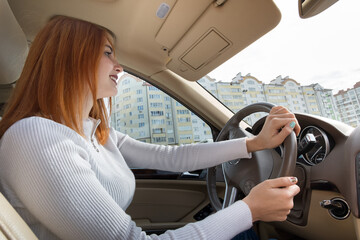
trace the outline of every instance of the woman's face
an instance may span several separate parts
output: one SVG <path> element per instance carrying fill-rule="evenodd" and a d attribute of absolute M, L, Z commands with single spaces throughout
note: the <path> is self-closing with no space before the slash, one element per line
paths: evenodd
<path fill-rule="evenodd" d="M 118 73 L 122 72 L 123 70 L 119 63 L 117 61 L 114 55 L 111 45 L 108 40 L 106 40 L 103 51 L 100 61 L 98 71 L 98 80 L 97 95 L 97 99 L 109 97 L 117 95 L 117 87 Z"/>

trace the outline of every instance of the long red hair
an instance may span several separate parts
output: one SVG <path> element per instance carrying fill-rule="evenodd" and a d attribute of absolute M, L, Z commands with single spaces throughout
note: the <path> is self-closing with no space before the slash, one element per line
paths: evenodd
<path fill-rule="evenodd" d="M 96 132 L 96 136 L 101 144 L 105 144 L 109 134 L 109 122 L 107 110 L 103 99 L 96 99 L 97 89 L 97 70 L 106 39 L 113 45 L 114 36 L 109 30 L 86 21 L 64 16 L 54 16 L 37 35 L 32 44 L 22 72 L 0 122 L 0 139 L 10 126 L 20 119 L 32 116 L 41 116 L 65 125 L 83 135 L 83 122 L 82 115 L 85 102 L 90 89 L 94 103 L 90 113 L 90 117 L 102 120 Z"/>

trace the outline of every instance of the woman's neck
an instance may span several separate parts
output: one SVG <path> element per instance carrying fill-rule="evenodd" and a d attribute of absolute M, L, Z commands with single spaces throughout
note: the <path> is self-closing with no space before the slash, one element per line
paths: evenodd
<path fill-rule="evenodd" d="M 89 118 L 89 115 L 91 110 L 93 106 L 93 101 L 92 97 L 87 97 L 85 101 L 85 102 L 82 115 L 82 119 L 83 121 L 88 118 Z"/>

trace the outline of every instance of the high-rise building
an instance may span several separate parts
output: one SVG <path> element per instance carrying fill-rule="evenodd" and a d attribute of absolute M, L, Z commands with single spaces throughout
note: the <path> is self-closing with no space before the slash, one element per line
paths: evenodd
<path fill-rule="evenodd" d="M 354 127 L 356 127 L 360 125 L 360 82 L 357 82 L 352 89 L 342 90 L 335 94 L 336 104 L 339 111 L 341 120 L 346 123 Z"/>
<path fill-rule="evenodd" d="M 208 141 L 212 138 L 211 130 L 208 125 L 184 106 L 157 88 L 136 77 L 125 73 L 120 79 L 118 85 L 118 94 L 113 98 L 112 107 L 111 123 L 114 128 L 138 140 L 151 143 L 177 145 Z M 293 112 L 301 112 L 318 115 L 345 122 L 355 127 L 360 125 L 360 82 L 354 85 L 354 88 L 341 91 L 333 97 L 331 89 L 326 89 L 317 83 L 306 86 L 302 86 L 292 78 L 278 76 L 267 85 L 249 74 L 243 76 L 239 73 L 229 82 L 218 81 L 207 76 L 203 77 L 198 81 L 204 88 L 215 96 L 230 109 L 235 112 L 250 104 L 261 102 L 268 102 L 286 107 Z M 251 125 L 266 114 L 264 113 L 256 113 L 251 115 L 244 120 Z"/>
<path fill-rule="evenodd" d="M 212 90 L 217 92 L 216 96 L 228 107 L 235 112 L 252 103 L 267 102 L 287 107 L 292 112 L 299 112 L 319 115 L 337 120 L 341 120 L 335 100 L 331 89 L 326 89 L 317 83 L 306 86 L 302 86 L 295 80 L 288 77 L 282 77 L 281 75 L 272 80 L 267 85 L 249 74 L 244 76 L 239 73 L 232 79 L 231 83 L 219 81 L 215 83 Z M 261 117 L 266 114 L 256 113 L 245 119 L 250 125 L 254 123 Z M 214 84 L 214 79 L 202 78 L 201 83 L 206 89 L 210 84 L 205 82 L 210 81 Z"/>
<path fill-rule="evenodd" d="M 162 91 L 157 88 L 138 78 L 129 74 L 125 74 L 119 79 L 118 86 L 118 93 L 113 99 L 111 121 L 114 128 L 134 138 L 144 142 L 167 145 L 173 145 L 186 144 L 203 141 L 207 139 L 212 139 L 212 135 L 209 126 L 204 123 L 201 119 L 192 113 L 184 106 L 170 97 Z"/>
<path fill-rule="evenodd" d="M 329 118 L 336 120 L 341 121 L 341 120 L 338 108 L 336 104 L 336 102 L 335 98 L 332 93 L 332 89 L 327 89 L 323 88 L 320 84 L 316 83 L 316 84 L 309 85 L 313 87 L 315 93 L 315 97 L 319 106 L 320 111 L 320 115 Z"/>
<path fill-rule="evenodd" d="M 148 110 L 148 102 L 149 98 L 147 96 L 148 89 L 144 81 L 131 75 L 125 74 L 120 79 L 118 85 L 118 94 L 113 98 L 112 105 L 112 113 L 111 118 L 112 126 L 116 129 L 135 138 L 144 142 L 151 142 L 151 138 L 154 136 L 151 133 L 151 129 L 147 126 L 150 121 L 150 114 Z"/>

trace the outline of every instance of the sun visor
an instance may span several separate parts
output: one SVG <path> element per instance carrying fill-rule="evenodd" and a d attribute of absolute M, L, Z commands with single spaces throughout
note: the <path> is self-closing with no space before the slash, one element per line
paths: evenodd
<path fill-rule="evenodd" d="M 176 1 L 171 11 L 167 17 L 164 23 L 157 34 L 155 40 L 159 43 L 165 48 L 169 50 L 173 48 L 176 44 L 185 34 L 197 20 L 212 3 L 212 0 L 196 0 L 195 4 L 193 0 L 183 0 L 181 1 Z M 186 12 L 186 17 L 184 17 L 184 12 Z M 181 19 L 181 21 L 178 20 Z"/>
<path fill-rule="evenodd" d="M 7 0 L 0 0 L 0 53 L 1 51 L 0 60 L 0 84 L 9 84 L 15 82 L 19 77 L 23 67 L 28 51 L 28 46 L 26 37 L 13 14 L 11 9 L 8 4 Z"/>
<path fill-rule="evenodd" d="M 197 10 L 192 19 L 198 16 L 193 23 L 181 37 L 171 32 L 179 28 L 175 21 L 168 21 L 173 15 L 176 16 L 176 5 L 169 15 L 166 22 L 160 30 L 158 36 L 169 36 L 173 36 L 173 39 L 164 40 L 160 37 L 156 39 L 168 49 L 170 60 L 167 64 L 167 68 L 172 71 L 190 81 L 196 81 L 254 42 L 275 27 L 279 22 L 281 18 L 280 12 L 272 0 L 229 0 L 224 2 L 221 6 L 205 1 Z M 185 31 L 182 27 L 179 32 Z"/>

